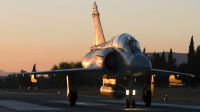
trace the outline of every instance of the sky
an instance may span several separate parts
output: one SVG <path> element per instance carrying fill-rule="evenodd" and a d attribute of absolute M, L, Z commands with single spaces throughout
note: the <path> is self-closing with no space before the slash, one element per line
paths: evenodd
<path fill-rule="evenodd" d="M 18 72 L 22 69 L 30 72 L 35 62 L 37 71 L 46 70 L 50 70 L 54 65 L 64 61 L 71 62 L 81 61 L 85 54 L 90 51 L 90 47 L 94 45 L 93 36 L 93 28 L 92 7 L 94 0 L 17 0 L 0 0 L 0 69 L 9 72 Z M 134 36 L 140 43 L 142 50 L 145 46 L 147 52 L 155 52 L 169 51 L 172 47 L 173 52 L 184 53 L 188 52 L 190 40 L 192 35 L 194 36 L 194 47 L 196 48 L 200 43 L 200 0 L 123 0 L 96 0 L 100 14 L 101 23 L 103 28 L 104 35 L 107 41 L 114 37 L 123 33 L 128 33 Z"/>

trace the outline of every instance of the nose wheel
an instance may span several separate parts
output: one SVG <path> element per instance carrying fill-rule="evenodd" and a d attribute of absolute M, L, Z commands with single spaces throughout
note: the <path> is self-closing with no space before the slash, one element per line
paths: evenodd
<path fill-rule="evenodd" d="M 131 104 L 131 108 L 135 108 L 135 100 L 133 99 L 131 99 L 130 104 Z"/>
<path fill-rule="evenodd" d="M 124 107 L 127 108 L 132 107 L 130 108 L 135 108 L 135 100 L 134 99 L 128 100 L 130 99 L 125 99 L 124 104 L 125 104 Z"/>
<path fill-rule="evenodd" d="M 130 104 L 130 103 L 129 99 L 125 99 L 125 108 L 129 108 Z"/>
<path fill-rule="evenodd" d="M 135 108 L 135 100 L 134 99 L 128 100 L 130 99 L 125 99 L 125 108 L 130 108 L 128 107 Z"/>

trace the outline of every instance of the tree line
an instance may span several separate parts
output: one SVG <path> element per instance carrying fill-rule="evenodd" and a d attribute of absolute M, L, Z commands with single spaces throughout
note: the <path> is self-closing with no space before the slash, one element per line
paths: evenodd
<path fill-rule="evenodd" d="M 200 46 L 199 44 L 195 50 L 194 46 L 194 42 L 193 37 L 192 35 L 189 46 L 189 50 L 187 54 L 188 57 L 187 62 L 188 63 L 183 63 L 179 65 L 177 65 L 177 59 L 174 58 L 173 55 L 172 49 L 171 48 L 167 58 L 166 59 L 164 50 L 162 53 L 156 52 L 158 53 L 154 52 L 150 57 L 148 57 L 152 63 L 152 68 L 157 69 L 173 71 L 180 72 L 184 73 L 193 74 L 197 77 L 193 78 L 186 76 L 179 77 L 179 79 L 181 79 L 187 83 L 194 85 L 198 85 L 199 82 L 200 84 Z M 159 80 L 167 77 L 163 76 L 159 76 L 159 78 L 158 82 L 162 82 L 164 80 Z M 146 49 L 144 47 L 143 53 L 147 56 L 149 54 L 145 53 Z"/>

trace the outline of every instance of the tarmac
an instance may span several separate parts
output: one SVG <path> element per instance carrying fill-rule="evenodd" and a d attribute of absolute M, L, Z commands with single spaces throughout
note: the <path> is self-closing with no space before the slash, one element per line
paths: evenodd
<path fill-rule="evenodd" d="M 79 97 L 76 103 L 76 106 L 72 106 L 72 107 L 68 105 L 68 100 L 66 96 L 66 95 L 49 94 L 33 93 L 27 93 L 9 92 L 5 92 L 1 91 L 0 94 L 0 112 L 19 112 L 23 111 L 24 112 L 41 112 L 45 111 L 52 112 L 60 112 L 64 111 L 77 112 L 102 112 L 130 111 L 138 111 L 142 112 L 151 111 L 168 111 L 166 112 L 172 111 L 176 111 L 186 112 L 190 111 L 195 112 L 199 112 L 200 110 L 200 102 L 171 101 L 169 100 L 163 101 L 165 100 L 153 100 L 151 106 L 144 106 L 144 105 L 142 100 L 136 100 L 136 107 L 134 108 L 124 108 L 124 99 L 110 99 L 102 97 L 86 96 L 79 96 Z"/>

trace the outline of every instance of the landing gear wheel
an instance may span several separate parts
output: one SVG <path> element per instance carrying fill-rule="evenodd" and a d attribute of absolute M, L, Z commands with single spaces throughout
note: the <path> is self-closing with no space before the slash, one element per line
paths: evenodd
<path fill-rule="evenodd" d="M 150 90 L 146 90 L 145 89 L 143 98 L 144 102 L 145 107 L 146 106 L 150 106 L 151 104 L 151 94 Z"/>
<path fill-rule="evenodd" d="M 69 106 L 75 106 L 75 103 L 77 99 L 77 94 L 78 93 L 74 92 L 74 90 L 71 90 L 69 96 L 68 95 Z"/>
<path fill-rule="evenodd" d="M 135 108 L 135 100 L 133 99 L 132 98 L 130 103 L 131 107 L 131 108 Z"/>
<path fill-rule="evenodd" d="M 69 106 L 75 106 L 75 100 L 72 98 L 67 99 L 69 100 Z"/>
<path fill-rule="evenodd" d="M 130 103 L 129 100 L 130 99 L 125 99 L 125 108 L 129 108 Z"/>

